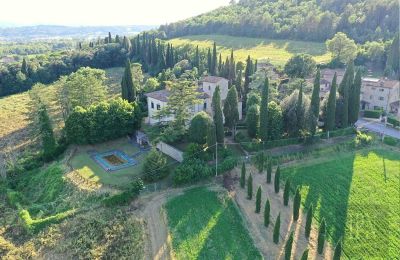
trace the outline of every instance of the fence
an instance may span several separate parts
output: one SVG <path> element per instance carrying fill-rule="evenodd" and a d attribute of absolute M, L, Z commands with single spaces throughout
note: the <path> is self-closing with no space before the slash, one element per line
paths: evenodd
<path fill-rule="evenodd" d="M 172 146 L 168 144 L 161 141 L 158 144 L 157 142 L 156 148 L 163 153 L 169 156 L 179 162 L 182 162 L 183 160 L 183 152 Z"/>

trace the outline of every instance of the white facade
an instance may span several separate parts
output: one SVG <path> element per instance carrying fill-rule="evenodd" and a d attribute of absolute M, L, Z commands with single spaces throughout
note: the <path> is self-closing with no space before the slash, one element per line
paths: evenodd
<path fill-rule="evenodd" d="M 383 79 L 371 78 L 363 78 L 362 83 L 360 97 L 362 110 L 368 110 L 381 109 L 387 112 L 394 113 L 394 114 L 399 113 L 400 91 L 399 81 L 387 80 Z"/>

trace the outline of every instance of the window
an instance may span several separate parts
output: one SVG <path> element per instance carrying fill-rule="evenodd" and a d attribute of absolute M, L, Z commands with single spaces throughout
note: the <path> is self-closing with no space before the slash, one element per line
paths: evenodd
<path fill-rule="evenodd" d="M 160 104 L 157 104 L 157 110 L 160 110 L 161 109 Z"/>
<path fill-rule="evenodd" d="M 384 92 L 384 89 L 382 88 L 379 89 L 380 92 Z"/>
<path fill-rule="evenodd" d="M 384 99 L 385 98 L 381 96 L 380 98 L 379 96 L 379 100 L 383 101 Z"/>
<path fill-rule="evenodd" d="M 151 108 L 154 109 L 154 104 L 155 103 L 151 102 Z"/>
<path fill-rule="evenodd" d="M 206 110 L 207 109 L 207 105 L 206 101 L 203 105 L 203 110 Z"/>

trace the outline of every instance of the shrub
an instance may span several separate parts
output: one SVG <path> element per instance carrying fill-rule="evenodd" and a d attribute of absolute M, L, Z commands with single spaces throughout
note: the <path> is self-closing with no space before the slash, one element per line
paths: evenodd
<path fill-rule="evenodd" d="M 272 171 L 272 160 L 268 160 L 267 165 L 267 183 L 271 183 Z"/>
<path fill-rule="evenodd" d="M 365 110 L 364 113 L 364 117 L 369 118 L 380 118 L 380 117 L 382 113 L 382 111 L 378 110 Z"/>
<path fill-rule="evenodd" d="M 229 157 L 224 158 L 222 162 L 223 163 L 218 163 L 217 170 L 218 174 L 222 174 L 226 172 L 230 171 L 236 167 L 238 161 L 236 157 L 232 156 L 227 156 Z"/>
<path fill-rule="evenodd" d="M 289 201 L 290 184 L 290 180 L 288 179 L 287 179 L 285 184 L 283 197 L 284 201 L 284 205 L 287 206 Z"/>
<path fill-rule="evenodd" d="M 268 198 L 265 204 L 264 211 L 264 226 L 267 227 L 269 226 L 270 220 L 270 203 Z"/>
<path fill-rule="evenodd" d="M 253 191 L 253 182 L 252 175 L 250 172 L 250 174 L 247 181 L 247 196 L 248 194 L 247 198 L 250 200 L 252 199 Z"/>
<path fill-rule="evenodd" d="M 300 259 L 301 260 L 307 260 L 308 258 L 309 249 L 307 249 L 309 248 L 305 249 Z"/>
<path fill-rule="evenodd" d="M 311 204 L 309 209 L 308 209 L 306 221 L 305 228 L 305 237 L 308 238 L 309 238 L 311 229 L 313 214 L 313 207 Z"/>
<path fill-rule="evenodd" d="M 301 196 L 299 188 L 297 188 L 296 191 L 293 203 L 293 220 L 296 221 L 298 220 L 299 216 L 299 212 L 301 200 Z"/>
<path fill-rule="evenodd" d="M 373 139 L 373 137 L 367 134 L 365 134 L 361 132 L 357 132 L 357 135 L 355 139 L 355 143 L 356 147 L 362 146 L 366 146 L 372 143 Z"/>
<path fill-rule="evenodd" d="M 398 142 L 397 139 L 394 138 L 389 136 L 385 136 L 383 142 L 388 145 L 392 146 L 396 146 Z"/>
<path fill-rule="evenodd" d="M 285 255 L 284 259 L 286 260 L 290 260 L 291 259 L 291 255 L 293 240 L 293 230 L 290 234 L 290 235 L 286 243 L 285 248 Z"/>
<path fill-rule="evenodd" d="M 252 105 L 248 110 L 246 116 L 247 132 L 249 137 L 254 138 L 255 138 L 258 132 L 259 126 L 260 125 L 259 118 L 260 113 L 259 106 L 257 105 Z"/>
<path fill-rule="evenodd" d="M 322 219 L 319 229 L 317 245 L 317 250 L 319 254 L 322 254 L 324 246 L 325 241 L 326 229 L 326 224 L 324 219 Z"/>
<path fill-rule="evenodd" d="M 395 127 L 399 127 L 400 125 L 400 121 L 394 118 L 390 117 L 387 118 L 387 123 L 394 125 L 392 126 Z"/>
<path fill-rule="evenodd" d="M 64 219 L 74 214 L 75 214 L 76 210 L 71 210 L 59 213 L 45 218 L 39 219 L 35 219 L 35 220 L 31 218 L 29 211 L 25 210 L 26 209 L 21 209 L 18 214 L 24 228 L 28 233 L 33 233 L 38 231 L 42 229 L 51 224 L 60 222 Z"/>
<path fill-rule="evenodd" d="M 7 198 L 7 201 L 9 205 L 15 208 L 18 208 L 20 204 L 23 199 L 23 197 L 21 193 L 16 191 L 10 190 L 8 190 L 6 194 Z"/>
<path fill-rule="evenodd" d="M 204 147 L 203 146 L 196 143 L 190 143 L 186 148 L 183 154 L 183 156 L 184 160 L 199 159 L 205 161 L 207 161 L 211 159 L 211 154 L 204 151 Z"/>
<path fill-rule="evenodd" d="M 206 143 L 207 131 L 206 131 L 211 123 L 211 118 L 206 112 L 202 111 L 195 115 L 191 121 L 188 132 L 189 141 L 200 144 L 204 144 Z"/>
<path fill-rule="evenodd" d="M 121 193 L 103 199 L 103 204 L 108 207 L 115 206 L 127 205 L 130 201 L 136 198 L 144 187 L 143 183 L 141 179 L 138 179 L 131 184 L 129 188 Z"/>
<path fill-rule="evenodd" d="M 279 243 L 280 227 L 280 213 L 279 213 L 276 220 L 273 232 L 273 241 L 276 245 L 277 244 Z"/>
<path fill-rule="evenodd" d="M 278 166 L 276 171 L 275 174 L 274 185 L 275 193 L 279 193 L 280 185 L 279 186 L 280 178 L 280 166 Z"/>
<path fill-rule="evenodd" d="M 176 185 L 180 185 L 188 183 L 193 183 L 202 179 L 204 179 L 210 176 L 211 176 L 212 172 L 211 168 L 206 166 L 205 164 L 202 160 L 196 159 L 192 159 L 190 160 L 185 160 L 175 169 L 174 174 L 174 184 Z"/>
<path fill-rule="evenodd" d="M 155 149 L 152 149 L 148 154 L 145 159 L 143 166 L 143 177 L 145 181 L 149 181 L 149 182 L 158 180 L 163 178 L 168 175 L 169 171 L 167 164 L 167 158 L 160 152 Z"/>
<path fill-rule="evenodd" d="M 335 248 L 334 253 L 333 260 L 340 260 L 342 251 L 342 245 L 340 240 L 339 240 Z"/>
<path fill-rule="evenodd" d="M 264 168 L 264 154 L 261 150 L 261 152 L 258 152 L 255 157 L 255 163 L 257 168 L 259 172 L 259 173 L 263 173 L 262 172 Z"/>
<path fill-rule="evenodd" d="M 243 161 L 241 171 L 240 184 L 241 188 L 244 188 L 245 186 L 246 170 L 245 164 Z"/>
<path fill-rule="evenodd" d="M 261 204 L 261 186 L 259 186 L 259 187 L 256 194 L 256 208 L 255 212 L 258 213 L 260 212 Z"/>

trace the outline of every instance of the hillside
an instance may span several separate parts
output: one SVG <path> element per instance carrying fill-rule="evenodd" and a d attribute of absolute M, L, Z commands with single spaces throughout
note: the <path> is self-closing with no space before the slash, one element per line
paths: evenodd
<path fill-rule="evenodd" d="M 330 38 L 337 32 L 342 31 L 358 42 L 392 38 L 399 29 L 399 4 L 397 0 L 322 0 L 318 1 L 312 0 L 295 1 L 289 0 L 239 0 L 237 4 L 232 4 L 192 18 L 160 27 L 160 31 L 164 31 L 168 39 L 187 35 L 204 34 L 223 34 L 235 36 L 260 37 L 266 38 L 323 41 Z"/>
<path fill-rule="evenodd" d="M 312 42 L 283 40 L 275 40 L 256 38 L 238 37 L 223 35 L 196 35 L 192 36 L 186 36 L 173 39 L 168 41 L 177 47 L 187 45 L 199 46 L 199 48 L 211 48 L 214 42 L 216 42 L 218 52 L 222 53 L 222 57 L 229 56 L 232 48 L 234 50 L 235 58 L 239 61 L 245 61 L 248 55 L 255 59 L 268 59 L 273 65 L 282 66 L 289 60 L 291 56 L 297 53 L 306 53 L 312 55 L 318 63 L 325 63 L 330 61 L 330 55 L 326 49 L 325 44 Z"/>

